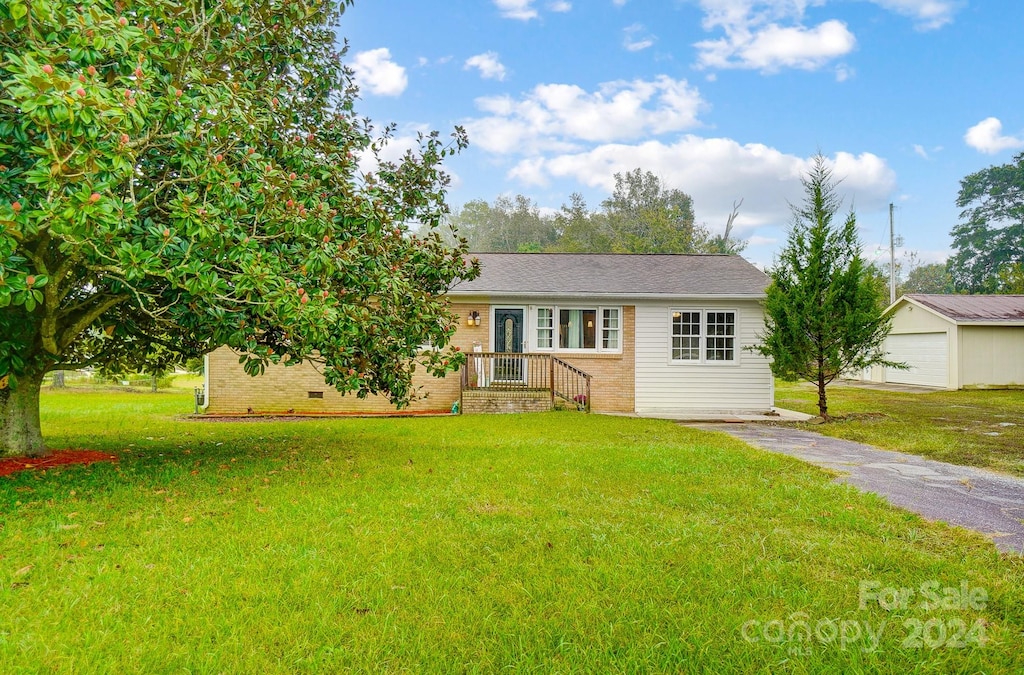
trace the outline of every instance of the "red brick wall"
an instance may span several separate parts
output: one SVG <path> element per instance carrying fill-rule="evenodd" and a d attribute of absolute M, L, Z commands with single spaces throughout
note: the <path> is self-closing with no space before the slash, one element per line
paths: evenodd
<path fill-rule="evenodd" d="M 239 355 L 227 348 L 220 348 L 208 356 L 208 413 L 244 413 L 249 409 L 262 413 L 278 413 L 290 410 L 298 412 L 391 412 L 397 410 L 386 397 L 376 396 L 360 399 L 352 394 L 342 396 L 336 389 L 326 384 L 318 371 L 309 362 L 293 366 L 269 365 L 262 376 L 252 377 L 245 373 L 238 361 Z M 435 378 L 418 371 L 413 381 L 422 397 L 404 410 L 411 411 L 447 411 L 459 397 L 459 373 L 451 373 L 445 378 Z M 452 311 L 462 317 L 475 310 L 481 314 L 481 326 L 468 328 L 463 319 L 451 343 L 471 352 L 474 340 L 486 344 L 488 332 L 488 306 L 484 304 L 452 304 Z M 309 392 L 323 392 L 323 399 L 309 398 Z"/>

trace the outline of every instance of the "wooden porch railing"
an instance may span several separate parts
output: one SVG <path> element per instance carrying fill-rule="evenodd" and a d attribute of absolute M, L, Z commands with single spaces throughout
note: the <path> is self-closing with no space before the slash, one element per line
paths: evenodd
<path fill-rule="evenodd" d="M 559 397 L 581 409 L 590 412 L 591 398 L 591 375 L 556 357 L 552 357 L 551 368 L 551 387 L 554 397 Z"/>
<path fill-rule="evenodd" d="M 591 375 L 562 360 L 547 354 L 519 353 L 470 352 L 461 371 L 460 399 L 464 398 L 465 392 L 485 392 L 489 396 L 506 400 L 537 400 L 544 395 L 553 407 L 557 397 L 582 410 L 590 411 L 591 396 L 590 385 Z M 465 401 L 459 407 L 465 410 Z"/>

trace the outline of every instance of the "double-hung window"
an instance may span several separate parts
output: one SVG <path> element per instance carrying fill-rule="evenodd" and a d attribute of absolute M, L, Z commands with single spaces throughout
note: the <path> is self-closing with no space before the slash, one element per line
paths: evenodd
<path fill-rule="evenodd" d="M 706 361 L 736 361 L 736 317 L 735 312 L 723 311 L 710 311 L 705 313 L 705 333 L 704 356 Z"/>
<path fill-rule="evenodd" d="M 620 310 L 616 308 L 602 308 L 601 313 L 602 341 L 601 348 L 605 350 L 615 351 L 620 349 Z"/>
<path fill-rule="evenodd" d="M 621 308 L 601 307 L 569 307 L 552 306 L 535 308 L 535 347 L 540 350 L 571 351 L 619 352 L 621 348 Z"/>
<path fill-rule="evenodd" d="M 717 362 L 735 363 L 738 359 L 737 330 L 737 312 L 727 310 L 713 310 L 679 309 L 671 312 L 671 361 L 694 363 Z"/>
<path fill-rule="evenodd" d="M 537 349 L 551 349 L 553 346 L 553 309 L 548 307 L 537 309 L 536 319 L 537 331 Z"/>

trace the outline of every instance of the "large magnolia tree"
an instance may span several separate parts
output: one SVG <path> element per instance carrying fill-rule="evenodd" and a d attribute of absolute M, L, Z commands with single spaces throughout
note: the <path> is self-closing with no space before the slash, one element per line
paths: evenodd
<path fill-rule="evenodd" d="M 454 281 L 477 273 L 461 245 L 446 246 L 432 229 L 445 218 L 443 158 L 465 145 L 460 129 L 449 140 L 426 134 L 419 150 L 394 163 L 375 161 L 382 141 L 354 111 L 356 93 L 333 32 L 347 2 L 240 0 L 217 2 L 146 0 L 0 0 L 0 431 L 0 453 L 44 453 L 39 424 L 39 390 L 44 374 L 50 370 L 172 361 L 226 344 L 238 350 L 249 374 L 260 373 L 267 364 L 317 358 L 329 383 L 356 394 L 385 393 L 401 405 L 416 395 L 409 382 L 417 361 L 436 375 L 457 366 L 457 355 L 440 349 L 417 353 L 421 343 L 446 344 L 455 327 L 443 295 Z M 360 172 L 359 165 L 376 167 L 370 175 Z"/>

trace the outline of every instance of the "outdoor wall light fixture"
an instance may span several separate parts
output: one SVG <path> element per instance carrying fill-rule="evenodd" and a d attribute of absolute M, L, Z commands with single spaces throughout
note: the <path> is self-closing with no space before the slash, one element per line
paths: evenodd
<path fill-rule="evenodd" d="M 473 310 L 467 317 L 467 326 L 481 326 L 481 321 L 480 312 Z"/>

